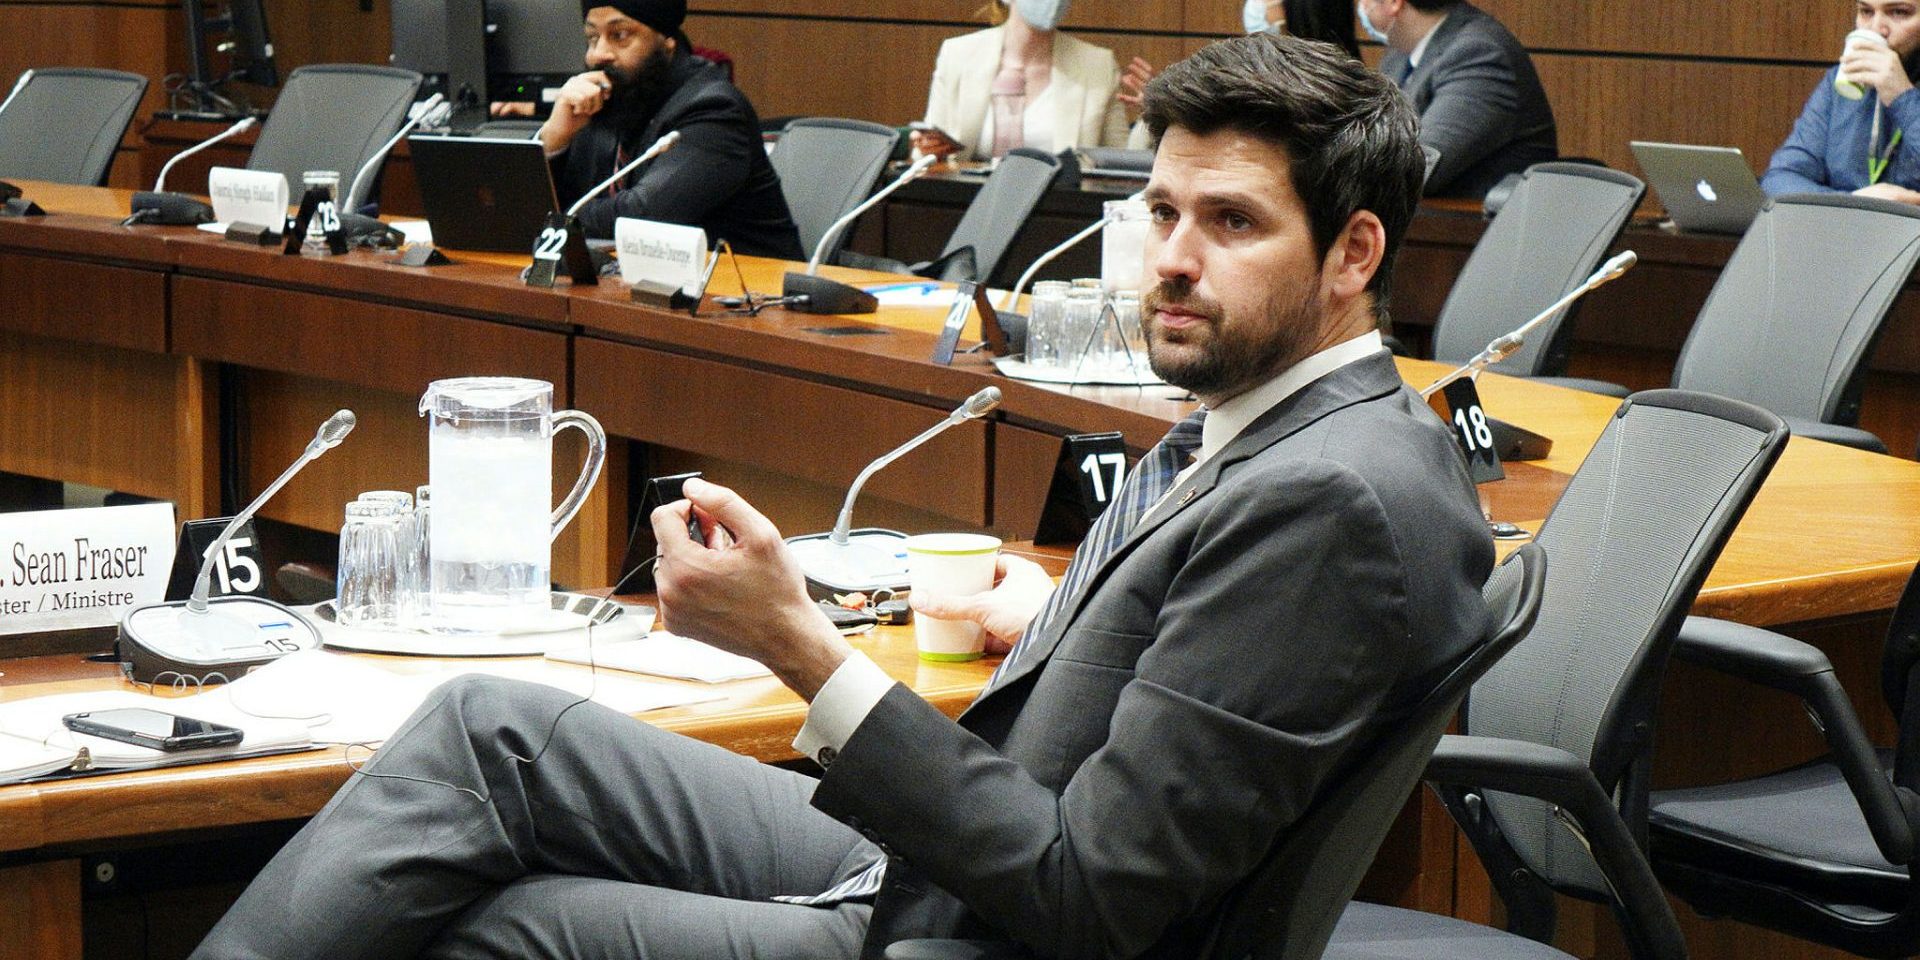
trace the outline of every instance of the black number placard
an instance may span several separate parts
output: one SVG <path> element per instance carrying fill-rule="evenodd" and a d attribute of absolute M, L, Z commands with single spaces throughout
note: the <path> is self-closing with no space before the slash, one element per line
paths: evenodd
<path fill-rule="evenodd" d="M 1117 432 L 1073 435 L 1064 438 L 1052 477 L 1042 514 L 1034 539 L 1038 545 L 1077 544 L 1117 493 L 1127 471 L 1127 459 L 1122 435 Z"/>
<path fill-rule="evenodd" d="M 215 559 L 210 581 L 210 596 L 244 595 L 266 596 L 268 590 L 263 554 L 253 522 L 250 518 L 227 541 Z M 166 594 L 167 600 L 184 600 L 190 595 L 207 548 L 225 527 L 230 517 L 187 521 L 183 526 Z"/>
<path fill-rule="evenodd" d="M 1444 388 L 1441 395 L 1445 400 L 1438 412 L 1447 420 L 1466 459 L 1470 477 L 1477 484 L 1503 479 L 1505 475 L 1500 459 L 1492 423 L 1481 403 L 1474 380 L 1470 377 L 1458 380 Z"/>

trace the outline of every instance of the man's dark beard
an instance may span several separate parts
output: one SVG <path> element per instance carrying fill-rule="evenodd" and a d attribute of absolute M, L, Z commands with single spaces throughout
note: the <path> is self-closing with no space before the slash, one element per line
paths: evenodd
<path fill-rule="evenodd" d="M 605 107 L 607 114 L 616 117 L 622 117 L 640 111 L 653 109 L 668 91 L 673 61 L 672 52 L 662 43 L 636 69 L 629 71 L 614 65 L 602 68 L 612 85 Z"/>
<path fill-rule="evenodd" d="M 1190 282 L 1181 277 L 1159 283 L 1142 297 L 1142 317 L 1147 333 L 1150 369 L 1164 381 L 1202 397 L 1223 398 L 1234 396 L 1302 358 L 1298 353 L 1317 325 L 1310 302 L 1313 286 L 1306 287 L 1306 298 L 1291 304 L 1268 304 L 1268 309 L 1284 312 L 1275 330 L 1257 336 L 1243 322 L 1230 329 L 1223 324 L 1224 312 L 1219 304 L 1194 297 Z M 1155 335 L 1154 311 L 1169 304 L 1207 317 L 1201 336 L 1202 355 L 1192 359 L 1171 357 L 1163 347 L 1163 335 Z"/>

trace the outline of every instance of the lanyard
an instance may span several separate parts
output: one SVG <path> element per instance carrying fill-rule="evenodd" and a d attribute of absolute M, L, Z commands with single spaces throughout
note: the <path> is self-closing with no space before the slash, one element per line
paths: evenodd
<path fill-rule="evenodd" d="M 1868 185 L 1877 184 L 1884 175 L 1892 157 L 1902 141 L 1904 130 L 1896 130 L 1883 152 L 1879 147 L 1882 107 L 1876 99 L 1874 109 L 1867 160 Z"/>

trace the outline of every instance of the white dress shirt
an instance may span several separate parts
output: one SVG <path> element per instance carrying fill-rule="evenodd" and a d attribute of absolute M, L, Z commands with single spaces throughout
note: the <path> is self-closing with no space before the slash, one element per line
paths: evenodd
<path fill-rule="evenodd" d="M 1201 445 L 1193 462 L 1177 475 L 1169 493 L 1207 460 L 1218 453 L 1262 415 L 1310 383 L 1339 368 L 1384 350 L 1380 333 L 1371 331 L 1311 355 L 1269 380 L 1221 403 L 1203 420 Z M 827 767 L 895 681 L 863 653 L 856 651 L 840 666 L 819 691 L 792 746 Z M 1165 502 L 1165 496 L 1148 512 L 1148 516 Z"/>

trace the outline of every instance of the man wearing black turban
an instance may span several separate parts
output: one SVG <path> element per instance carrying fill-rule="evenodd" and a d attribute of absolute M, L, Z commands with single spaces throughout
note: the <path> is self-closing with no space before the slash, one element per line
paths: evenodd
<path fill-rule="evenodd" d="M 538 133 L 552 161 L 560 201 L 567 206 L 672 130 L 682 135 L 674 149 L 634 171 L 583 207 L 578 215 L 589 237 L 611 238 L 616 217 L 630 217 L 703 227 L 710 240 L 726 239 L 740 253 L 795 259 L 805 258 L 776 175 L 764 154 L 755 110 L 720 67 L 693 55 L 681 28 L 686 12 L 686 0 L 583 0 L 587 71 L 570 79 L 559 91 L 552 114 Z"/>

